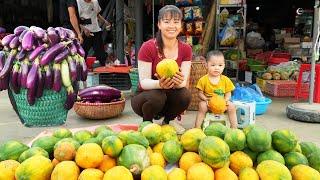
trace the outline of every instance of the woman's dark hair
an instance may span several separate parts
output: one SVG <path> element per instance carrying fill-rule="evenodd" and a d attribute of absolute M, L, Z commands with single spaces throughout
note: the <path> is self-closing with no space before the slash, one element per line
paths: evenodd
<path fill-rule="evenodd" d="M 209 61 L 211 57 L 222 57 L 220 56 L 224 57 L 223 53 L 221 51 L 217 50 L 211 50 L 213 51 L 209 51 L 207 54 L 206 58 L 206 62 L 208 62 Z"/>
<path fill-rule="evenodd" d="M 166 16 L 164 15 L 170 14 L 170 17 L 173 18 L 179 18 L 181 20 L 183 15 L 182 14 L 181 10 L 177 7 L 173 5 L 166 5 L 159 10 L 158 21 L 159 22 Z M 157 43 L 159 49 L 158 49 L 160 54 L 163 55 L 164 55 L 163 50 L 164 46 L 161 34 L 161 31 L 159 30 L 156 35 L 156 39 Z"/>

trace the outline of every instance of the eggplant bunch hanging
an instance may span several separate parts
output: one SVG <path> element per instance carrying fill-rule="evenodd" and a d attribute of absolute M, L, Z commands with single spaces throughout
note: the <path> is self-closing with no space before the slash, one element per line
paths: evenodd
<path fill-rule="evenodd" d="M 21 88 L 27 89 L 27 100 L 30 105 L 34 105 L 37 98 L 40 98 L 43 94 L 44 89 L 52 90 L 59 93 L 63 85 L 67 91 L 67 99 L 65 103 L 65 108 L 69 110 L 72 108 L 77 96 L 73 86 L 75 81 L 86 81 L 88 70 L 84 59 L 85 53 L 73 31 L 62 27 L 50 27 L 46 30 L 39 27 L 33 26 L 29 27 L 25 26 L 19 26 L 14 29 L 14 33 L 4 37 L 1 42 L 4 48 L 0 53 L 0 90 L 6 90 L 10 87 L 15 94 L 19 93 Z"/>

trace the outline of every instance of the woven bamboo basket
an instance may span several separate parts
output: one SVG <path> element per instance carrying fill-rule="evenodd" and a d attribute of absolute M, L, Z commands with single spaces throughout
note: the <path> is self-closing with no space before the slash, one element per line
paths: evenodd
<path fill-rule="evenodd" d="M 27 100 L 27 89 L 21 88 L 19 94 L 15 94 L 11 89 L 8 89 L 9 99 L 22 124 L 27 127 L 41 127 L 56 126 L 64 124 L 66 122 L 68 110 L 64 109 L 64 105 L 67 97 L 67 93 L 65 89 L 66 88 L 62 88 L 60 92 L 58 93 L 51 90 L 43 90 L 43 97 L 37 99 L 34 105 L 30 106 Z"/>
<path fill-rule="evenodd" d="M 192 99 L 190 104 L 187 110 L 192 110 L 197 111 L 200 100 L 198 96 L 198 91 L 196 88 L 197 83 L 199 79 L 203 76 L 207 74 L 207 71 L 206 66 L 204 61 L 192 61 L 190 76 L 189 83 L 189 89 L 192 95 Z"/>
<path fill-rule="evenodd" d="M 125 99 L 123 99 L 120 101 L 108 103 L 88 103 L 76 102 L 73 107 L 75 112 L 80 116 L 87 119 L 91 119 L 96 120 L 105 119 L 118 116 L 119 115 L 123 112 L 125 105 Z"/>

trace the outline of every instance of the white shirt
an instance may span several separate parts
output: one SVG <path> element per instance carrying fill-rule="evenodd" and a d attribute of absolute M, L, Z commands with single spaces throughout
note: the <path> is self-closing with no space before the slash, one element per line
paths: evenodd
<path fill-rule="evenodd" d="M 91 19 L 91 24 L 83 25 L 86 28 L 91 32 L 97 32 L 101 31 L 101 27 L 100 29 L 98 22 L 98 18 L 97 16 L 98 14 L 101 10 L 101 8 L 98 2 L 98 0 L 91 0 L 91 2 L 86 2 L 83 0 L 77 0 L 78 10 L 80 19 Z"/>

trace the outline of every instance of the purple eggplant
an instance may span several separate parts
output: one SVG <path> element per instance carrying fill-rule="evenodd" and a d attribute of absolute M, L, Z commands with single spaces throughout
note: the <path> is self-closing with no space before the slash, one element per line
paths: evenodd
<path fill-rule="evenodd" d="M 51 89 L 53 84 L 53 74 L 51 69 L 49 65 L 48 65 L 44 67 L 45 75 L 45 81 L 44 85 L 46 89 Z"/>
<path fill-rule="evenodd" d="M 18 94 L 20 91 L 20 89 L 19 84 L 21 83 L 18 83 L 19 78 L 18 75 L 19 77 L 20 65 L 17 63 L 16 62 L 13 66 L 13 69 L 11 73 L 10 84 L 11 87 L 14 93 Z"/>
<path fill-rule="evenodd" d="M 40 67 L 38 70 L 38 81 L 36 94 L 36 98 L 38 98 L 42 97 L 44 88 L 44 82 L 45 80 L 44 75 Z"/>
<path fill-rule="evenodd" d="M 78 41 L 76 41 L 75 46 L 76 44 L 77 51 L 80 56 L 85 57 L 85 52 L 81 45 L 80 46 L 80 42 Z"/>
<path fill-rule="evenodd" d="M 47 35 L 49 40 L 51 44 L 52 45 L 53 45 L 57 44 L 60 40 L 60 39 L 57 33 L 56 34 L 56 30 L 52 27 L 49 27 L 47 30 Z"/>
<path fill-rule="evenodd" d="M 14 62 L 17 52 L 17 50 L 16 49 L 12 49 L 9 54 L 9 55 L 6 60 L 2 70 L 1 69 L 0 75 L 0 79 L 7 75 L 10 71 L 11 70 L 13 65 L 13 60 Z"/>
<path fill-rule="evenodd" d="M 21 43 L 25 34 L 29 31 L 29 29 L 25 29 L 19 36 L 19 42 Z"/>
<path fill-rule="evenodd" d="M 1 71 L 4 66 L 6 56 L 5 52 L 1 51 L 0 52 L 0 73 Z"/>
<path fill-rule="evenodd" d="M 65 48 L 63 51 L 54 58 L 54 63 L 61 63 L 63 59 L 64 60 L 69 54 L 70 53 L 68 48 Z"/>
<path fill-rule="evenodd" d="M 7 74 L 4 78 L 0 79 L 0 91 L 3 90 L 7 90 L 9 86 L 9 78 Z"/>
<path fill-rule="evenodd" d="M 57 27 L 55 29 L 58 34 L 60 38 L 60 40 L 66 40 L 67 38 L 67 34 L 65 30 L 63 29 L 65 28 Z"/>
<path fill-rule="evenodd" d="M 27 31 L 23 37 L 21 44 L 22 42 L 22 48 L 28 51 L 32 50 L 33 48 L 33 44 L 35 39 L 34 36 L 33 32 L 30 30 L 28 31 Z"/>
<path fill-rule="evenodd" d="M 81 79 L 80 77 L 81 81 L 86 81 L 87 79 L 88 71 L 86 63 L 83 57 L 80 57 L 80 64 L 82 68 L 81 69 Z"/>
<path fill-rule="evenodd" d="M 29 56 L 29 60 L 33 61 L 39 54 L 45 50 L 48 46 L 47 44 L 43 44 L 39 46 L 31 52 Z"/>
<path fill-rule="evenodd" d="M 10 34 L 2 38 L 1 43 L 3 46 L 8 46 L 9 44 L 15 36 L 15 34 Z"/>
<path fill-rule="evenodd" d="M 77 96 L 75 92 L 74 91 L 73 87 L 71 86 L 70 85 L 67 89 L 67 98 L 64 106 L 65 108 L 65 109 L 69 110 L 73 107 L 74 103 L 76 100 Z"/>
<path fill-rule="evenodd" d="M 19 39 L 19 38 L 20 37 L 16 36 L 10 41 L 9 46 L 11 49 L 17 48 L 20 44 Z"/>
<path fill-rule="evenodd" d="M 25 58 L 25 57 L 27 53 L 27 51 L 23 49 L 19 51 L 19 52 L 16 56 L 16 60 L 20 61 Z"/>
<path fill-rule="evenodd" d="M 27 88 L 26 83 L 27 85 L 27 78 L 29 71 L 29 62 L 27 58 L 25 58 L 21 64 L 21 83 L 20 83 L 22 88 Z"/>
<path fill-rule="evenodd" d="M 38 80 L 38 76 L 37 78 L 38 73 L 35 73 L 36 75 L 34 82 L 33 81 L 34 86 L 30 88 L 27 89 L 27 100 L 29 104 L 30 106 L 31 104 L 31 106 L 35 104 L 37 90 Z"/>
<path fill-rule="evenodd" d="M 60 92 L 62 84 L 61 75 L 61 65 L 59 64 L 55 64 L 53 65 L 53 69 L 54 73 L 53 71 L 54 76 L 53 81 L 53 85 L 52 89 L 57 92 Z"/>
<path fill-rule="evenodd" d="M 73 43 L 71 43 L 69 48 L 71 53 L 71 55 L 76 55 L 77 51 L 77 48 L 75 44 Z"/>
<path fill-rule="evenodd" d="M 113 99 L 117 99 L 121 98 L 121 91 L 112 87 L 103 85 L 98 85 L 100 86 L 95 86 L 84 89 L 79 92 L 79 97 L 83 100 L 102 100 L 106 102 L 109 102 L 113 100 Z"/>
<path fill-rule="evenodd" d="M 75 59 L 76 67 L 77 76 L 76 80 L 78 81 L 82 80 L 81 79 L 82 68 L 80 60 L 78 57 L 78 55 L 73 56 L 73 59 Z"/>
<path fill-rule="evenodd" d="M 57 55 L 62 51 L 63 51 L 63 50 L 66 46 L 65 44 L 61 42 L 61 43 L 56 44 L 48 49 L 44 55 L 42 57 L 40 61 L 41 66 L 42 65 L 46 65 L 50 63 L 55 57 Z"/>
<path fill-rule="evenodd" d="M 19 26 L 14 29 L 14 33 L 17 37 L 18 36 L 25 30 L 29 28 L 25 26 Z"/>
<path fill-rule="evenodd" d="M 36 38 L 40 39 L 44 38 L 44 37 L 46 33 L 46 31 L 39 27 L 33 26 L 31 26 L 30 29 L 31 30 L 33 31 Z"/>
<path fill-rule="evenodd" d="M 71 56 L 68 56 L 67 59 L 67 63 L 68 61 L 69 69 L 72 83 L 73 82 L 77 80 L 77 73 L 76 64 L 74 60 L 73 60 Z"/>
<path fill-rule="evenodd" d="M 67 34 L 67 36 L 68 38 L 74 40 L 72 39 L 76 39 L 76 35 L 72 30 L 65 28 L 63 28 Z"/>
<path fill-rule="evenodd" d="M 37 82 L 38 78 L 39 61 L 39 58 L 36 58 L 28 74 L 27 78 L 26 87 L 29 89 L 33 88 L 35 86 L 35 82 Z"/>

